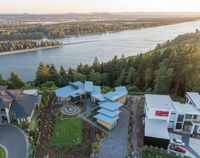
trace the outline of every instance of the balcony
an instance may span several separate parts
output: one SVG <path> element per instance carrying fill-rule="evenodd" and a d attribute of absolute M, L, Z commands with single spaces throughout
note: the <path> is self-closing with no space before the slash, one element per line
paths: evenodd
<path fill-rule="evenodd" d="M 200 124 L 200 119 L 193 119 L 192 122 L 198 124 Z"/>

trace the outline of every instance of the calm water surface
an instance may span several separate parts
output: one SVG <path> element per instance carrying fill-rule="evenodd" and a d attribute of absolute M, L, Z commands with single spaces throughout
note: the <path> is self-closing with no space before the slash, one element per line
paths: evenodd
<path fill-rule="evenodd" d="M 195 29 L 200 28 L 200 20 L 195 22 L 190 22 L 179 24 L 170 25 L 151 28 L 147 28 L 138 30 L 125 31 L 121 32 L 101 34 L 76 37 L 69 37 L 59 40 L 65 43 L 69 43 L 87 41 L 95 41 L 93 42 L 85 43 L 74 45 L 68 45 L 61 48 L 57 48 L 53 49 L 45 50 L 29 53 L 19 54 L 4 56 L 0 56 L 0 74 L 1 72 L 6 79 L 9 76 L 10 72 L 15 72 L 19 74 L 24 80 L 33 80 L 38 66 L 39 62 L 43 61 L 42 62 L 51 64 L 51 63 L 55 64 L 57 68 L 63 65 L 67 68 L 72 67 L 74 68 L 81 62 L 85 64 L 91 64 L 96 56 L 98 57 L 100 61 L 108 61 L 116 55 L 120 57 L 123 53 L 126 57 L 133 55 L 153 49 L 158 43 L 162 43 L 168 40 L 175 38 L 177 35 L 195 31 Z"/>

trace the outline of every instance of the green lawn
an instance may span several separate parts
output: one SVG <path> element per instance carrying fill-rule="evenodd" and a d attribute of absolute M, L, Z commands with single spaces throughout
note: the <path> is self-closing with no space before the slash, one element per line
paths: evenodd
<path fill-rule="evenodd" d="M 165 152 L 161 152 L 158 148 L 157 150 L 155 149 L 153 150 L 148 148 L 144 148 L 146 149 L 143 149 L 142 154 L 142 158 L 178 158 L 174 155 L 172 155 Z"/>
<path fill-rule="evenodd" d="M 5 158 L 5 152 L 3 148 L 1 146 L 0 148 L 0 158 Z"/>
<path fill-rule="evenodd" d="M 54 132 L 50 139 L 50 143 L 55 146 L 75 145 L 81 144 L 82 142 L 82 136 L 83 120 L 79 118 L 60 118 L 56 120 Z"/>

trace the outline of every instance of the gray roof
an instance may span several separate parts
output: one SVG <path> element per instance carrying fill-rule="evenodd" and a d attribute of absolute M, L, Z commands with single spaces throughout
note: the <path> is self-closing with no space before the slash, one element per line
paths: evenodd
<path fill-rule="evenodd" d="M 166 120 L 156 119 L 147 119 L 146 117 L 145 122 L 145 136 L 150 137 L 165 139 L 170 139 L 167 127 L 167 123 Z"/>
<path fill-rule="evenodd" d="M 1 101 L 1 97 L 0 100 L 0 109 L 4 109 L 8 107 Z"/>
<path fill-rule="evenodd" d="M 196 92 L 187 92 L 186 94 L 190 99 L 193 103 L 194 105 L 195 103 L 195 107 L 196 105 L 199 110 L 200 108 L 200 94 Z"/>
<path fill-rule="evenodd" d="M 195 105 L 189 104 L 182 104 L 178 102 L 173 102 L 174 105 L 178 113 L 186 114 L 199 115 L 200 115 L 200 111 L 193 106 Z"/>
<path fill-rule="evenodd" d="M 170 96 L 166 95 L 161 95 L 149 94 L 145 94 L 145 98 L 148 106 L 152 108 L 161 109 L 166 109 L 170 110 L 171 109 L 175 109 L 174 104 L 173 106 L 173 102 Z"/>
<path fill-rule="evenodd" d="M 8 86 L 6 85 L 4 86 L 0 86 L 0 90 L 6 90 Z"/>
<path fill-rule="evenodd" d="M 38 103 L 38 99 L 40 99 L 36 96 L 32 95 L 22 94 L 19 99 L 15 100 L 13 100 L 11 107 L 11 109 L 10 109 L 12 113 L 13 113 L 16 118 L 26 118 L 30 116 L 31 116 L 32 113 L 34 109 L 37 105 Z"/>

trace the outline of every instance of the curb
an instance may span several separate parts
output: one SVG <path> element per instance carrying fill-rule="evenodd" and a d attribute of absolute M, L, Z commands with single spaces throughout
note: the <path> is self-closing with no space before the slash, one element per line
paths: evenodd
<path fill-rule="evenodd" d="M 9 125 L 17 129 L 24 135 L 26 143 L 26 149 L 27 147 L 26 152 L 26 158 L 28 158 L 28 155 L 29 143 L 26 133 L 20 128 L 14 125 L 11 124 Z"/>
<path fill-rule="evenodd" d="M 8 158 L 8 151 L 6 147 L 1 144 L 0 143 L 0 148 L 1 146 L 4 150 L 6 155 L 5 158 Z"/>

